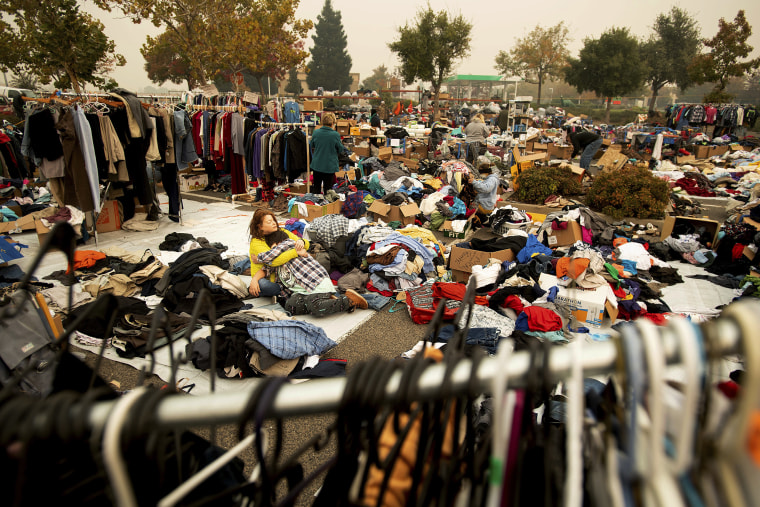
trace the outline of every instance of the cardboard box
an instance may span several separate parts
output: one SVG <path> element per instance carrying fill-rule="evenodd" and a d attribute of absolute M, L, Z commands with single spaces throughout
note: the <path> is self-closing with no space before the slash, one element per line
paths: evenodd
<path fill-rule="evenodd" d="M 101 211 L 97 218 L 96 227 L 97 232 L 103 233 L 118 230 L 121 228 L 122 218 L 119 201 L 113 200 L 108 200 L 103 203 Z"/>
<path fill-rule="evenodd" d="M 416 204 L 412 203 L 399 206 L 389 205 L 378 199 L 372 202 L 367 211 L 372 213 L 375 221 L 380 220 L 386 223 L 397 221 L 401 222 L 404 226 L 414 224 L 415 217 L 421 212 Z"/>
<path fill-rule="evenodd" d="M 547 158 L 547 153 L 538 153 L 521 155 L 518 148 L 516 146 L 512 151 L 515 164 L 518 164 L 526 162 L 533 162 L 539 160 L 543 160 Z"/>
<path fill-rule="evenodd" d="M 357 179 L 356 178 L 356 171 L 353 169 L 351 169 L 347 171 L 345 170 L 337 171 L 336 174 L 336 178 L 341 179 L 348 177 L 348 179 L 353 180 Z"/>
<path fill-rule="evenodd" d="M 710 158 L 710 157 L 722 155 L 728 151 L 729 151 L 729 147 L 724 145 L 722 146 L 718 146 L 696 145 L 694 154 L 696 158 Z"/>
<path fill-rule="evenodd" d="M 443 233 L 444 237 L 453 238 L 464 239 L 467 235 L 472 226 L 472 216 L 466 220 L 465 226 L 462 232 L 455 232 L 453 229 L 451 220 L 445 220 L 443 224 L 440 226 L 439 230 Z"/>
<path fill-rule="evenodd" d="M 20 232 L 24 230 L 31 230 L 35 228 L 35 218 L 30 215 L 18 217 L 18 220 L 6 222 L 0 222 L 0 233 L 4 234 Z"/>
<path fill-rule="evenodd" d="M 696 161 L 696 157 L 692 154 L 688 155 L 678 155 L 674 158 L 677 164 L 685 164 Z"/>
<path fill-rule="evenodd" d="M 712 240 L 710 245 L 705 245 L 712 249 L 716 245 L 719 231 L 720 231 L 720 223 L 717 221 L 704 218 L 673 216 L 666 216 L 662 226 L 661 235 L 661 240 L 663 240 L 670 236 L 674 228 L 677 224 L 684 223 L 690 224 L 698 231 L 703 228 L 708 235 Z"/>
<path fill-rule="evenodd" d="M 528 151 L 538 152 L 541 151 L 548 151 L 548 146 L 550 145 L 543 143 L 532 143 L 532 149 Z"/>
<path fill-rule="evenodd" d="M 190 191 L 203 190 L 208 184 L 208 177 L 206 173 L 179 173 L 180 187 L 180 191 Z"/>
<path fill-rule="evenodd" d="M 376 132 L 374 128 L 367 127 L 364 127 L 360 128 L 360 135 L 364 137 L 377 135 L 376 134 Z"/>
<path fill-rule="evenodd" d="M 506 249 L 493 252 L 487 252 L 452 246 L 450 252 L 448 262 L 448 266 L 452 273 L 454 280 L 458 282 L 466 282 L 472 272 L 472 266 L 485 265 L 490 258 L 495 258 L 501 261 L 513 261 L 517 255 L 510 249 Z"/>
<path fill-rule="evenodd" d="M 338 133 L 342 136 L 349 136 L 350 134 L 351 126 L 348 120 L 338 120 L 337 122 L 336 129 Z"/>
<path fill-rule="evenodd" d="M 307 189 L 307 185 L 305 183 L 301 184 L 298 184 L 292 183 L 290 184 L 289 185 L 289 192 L 293 193 L 302 194 L 306 193 Z"/>
<path fill-rule="evenodd" d="M 418 169 L 419 165 L 419 161 L 417 159 L 413 159 L 395 155 L 393 155 L 392 160 L 400 162 L 410 169 L 414 170 Z"/>
<path fill-rule="evenodd" d="M 339 214 L 341 211 L 341 201 L 336 201 L 322 206 L 306 204 L 307 211 L 306 215 L 299 214 L 299 206 L 295 203 L 291 209 L 291 217 L 293 218 L 304 219 L 309 222 L 319 217 L 331 214 Z"/>
<path fill-rule="evenodd" d="M 305 111 L 323 111 L 324 107 L 323 106 L 323 100 L 304 100 L 304 104 L 303 109 Z"/>
<path fill-rule="evenodd" d="M 560 159 L 569 160 L 571 157 L 573 150 L 573 146 L 559 146 L 555 144 L 549 144 L 548 147 L 548 155 L 551 157 L 555 157 Z"/>
<path fill-rule="evenodd" d="M 50 232 L 50 228 L 46 227 L 40 219 L 35 219 L 34 222 L 35 229 L 38 237 L 39 244 L 42 245 L 45 239 L 45 235 Z"/>
<path fill-rule="evenodd" d="M 577 241 L 582 240 L 582 232 L 580 224 L 574 220 L 568 221 L 568 228 L 559 230 L 547 229 L 547 242 L 549 247 L 552 248 L 572 245 Z"/>
<path fill-rule="evenodd" d="M 559 288 L 554 300 L 561 306 L 569 308 L 572 314 L 579 323 L 597 328 L 601 327 L 606 312 L 613 323 L 617 319 L 618 311 L 616 304 L 609 300 L 617 301 L 608 284 L 595 289 L 585 289 L 578 287 L 570 289 L 559 285 L 557 277 L 543 272 L 539 278 L 539 286 L 544 290 L 549 290 L 555 286 Z M 563 319 L 567 319 L 568 315 L 562 315 Z"/>
<path fill-rule="evenodd" d="M 392 158 L 393 153 L 391 147 L 380 147 L 378 150 L 378 154 L 377 158 L 386 162 L 389 162 Z"/>
<path fill-rule="evenodd" d="M 367 147 L 354 146 L 352 150 L 357 156 L 364 157 L 370 157 L 371 149 L 368 145 Z"/>

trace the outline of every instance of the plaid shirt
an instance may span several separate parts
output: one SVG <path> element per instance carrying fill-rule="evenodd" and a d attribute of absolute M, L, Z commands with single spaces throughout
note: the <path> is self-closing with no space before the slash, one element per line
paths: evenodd
<path fill-rule="evenodd" d="M 336 214 L 331 214 L 315 218 L 312 222 L 309 228 L 309 233 L 317 241 L 324 244 L 326 248 L 332 247 L 340 236 L 347 235 L 349 230 L 349 220 L 345 216 Z"/>
<path fill-rule="evenodd" d="M 317 260 L 310 256 L 303 257 L 297 257 L 291 260 L 283 266 L 295 277 L 297 282 L 309 291 L 314 290 L 324 278 L 330 276 Z M 261 253 L 257 257 L 258 262 L 268 266 L 281 254 L 290 249 L 295 248 L 295 241 L 288 239 L 279 243 L 266 252 Z"/>
<path fill-rule="evenodd" d="M 262 322 L 250 321 L 247 326 L 248 332 L 251 337 L 270 351 L 273 355 L 283 359 L 294 359 L 306 355 L 320 355 L 336 346 L 335 342 L 329 338 L 321 327 L 303 321 L 291 320 L 282 320 L 271 322 Z"/>

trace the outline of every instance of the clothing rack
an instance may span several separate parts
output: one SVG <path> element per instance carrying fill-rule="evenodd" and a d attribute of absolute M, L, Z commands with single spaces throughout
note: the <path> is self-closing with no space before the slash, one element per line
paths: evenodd
<path fill-rule="evenodd" d="M 157 423 L 162 427 L 170 428 L 233 423 L 239 420 L 241 411 L 257 387 L 258 382 L 246 390 L 197 396 L 174 396 L 164 399 L 156 409 Z M 283 385 L 278 392 L 267 417 L 290 417 L 335 411 L 339 407 L 347 382 L 345 377 L 314 379 L 304 383 Z M 476 371 L 472 371 L 472 360 L 461 359 L 450 376 L 452 396 L 460 394 L 472 387 L 472 378 L 477 377 L 477 388 L 482 392 L 489 392 L 494 378 L 506 374 L 510 388 L 525 386 L 530 366 L 530 353 L 526 351 L 512 353 L 507 365 L 500 364 L 497 356 L 485 358 L 479 364 Z M 742 335 L 739 325 L 732 318 L 720 317 L 701 326 L 704 334 L 706 325 L 712 326 L 710 351 L 713 357 L 738 353 L 742 339 L 753 339 Z M 618 360 L 618 349 L 613 341 L 584 344 L 582 362 L 584 377 L 610 374 L 615 371 Z M 439 396 L 446 369 L 446 364 L 433 364 L 426 369 L 419 378 L 416 391 L 420 400 L 430 400 Z M 554 347 L 549 364 L 553 380 L 568 378 L 576 363 L 571 347 Z M 667 363 L 679 361 L 677 328 L 671 323 L 658 328 Z M 97 403 L 89 413 L 89 424 L 94 428 L 103 428 L 115 403 L 110 401 Z M 398 398 L 401 373 L 396 371 L 386 384 L 382 401 L 390 402 Z M 753 315 L 760 315 L 760 301 L 753 300 L 742 302 Z"/>
<path fill-rule="evenodd" d="M 303 130 L 306 136 L 306 165 L 307 169 L 306 171 L 307 175 L 306 182 L 307 192 L 310 190 L 310 162 L 309 135 L 308 128 L 310 124 L 302 122 L 297 123 L 277 122 L 258 121 L 259 125 L 266 127 L 303 127 Z M 233 194 L 230 200 L 235 201 L 238 197 L 250 195 L 247 191 L 245 194 Z M 250 185 L 249 177 L 246 175 L 246 190 L 250 191 L 249 185 Z"/>

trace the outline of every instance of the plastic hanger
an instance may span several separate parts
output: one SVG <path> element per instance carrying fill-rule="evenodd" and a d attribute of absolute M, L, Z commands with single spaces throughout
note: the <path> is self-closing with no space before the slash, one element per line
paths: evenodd
<path fill-rule="evenodd" d="M 567 385 L 566 454 L 566 475 L 564 495 L 564 507 L 580 507 L 583 503 L 583 448 L 582 443 L 585 407 L 584 376 L 582 363 L 583 353 L 583 339 L 576 339 L 566 347 L 570 349 L 571 357 L 571 370 Z"/>
<path fill-rule="evenodd" d="M 757 505 L 760 500 L 760 455 L 758 437 L 760 422 L 760 343 L 757 339 L 757 316 L 760 312 L 760 304 L 756 301 L 744 300 L 729 306 L 724 312 L 725 316 L 734 320 L 740 329 L 745 368 L 739 397 L 733 414 L 726 425 L 719 441 L 719 472 L 730 507 L 741 505 Z"/>
<path fill-rule="evenodd" d="M 685 505 L 683 499 L 673 476 L 668 473 L 664 448 L 665 438 L 665 421 L 663 389 L 664 385 L 664 373 L 666 366 L 665 357 L 660 335 L 654 324 L 646 319 L 641 319 L 636 322 L 643 343 L 647 366 L 648 386 L 647 406 L 650 419 L 649 444 L 649 467 L 646 471 L 645 478 L 644 498 L 650 498 L 653 502 L 646 505 L 659 505 L 663 507 L 676 507 Z"/>
<path fill-rule="evenodd" d="M 122 429 L 129 418 L 131 408 L 149 391 L 144 387 L 138 387 L 123 396 L 115 405 L 110 413 L 103 432 L 103 461 L 112 487 L 114 491 L 114 499 L 117 506 L 122 507 L 137 507 L 137 501 L 122 452 L 121 447 Z"/>
<path fill-rule="evenodd" d="M 513 340 L 502 340 L 499 344 L 497 354 L 497 361 L 500 366 L 493 375 L 491 391 L 493 396 L 493 405 L 492 432 L 493 436 L 489 475 L 489 486 L 486 507 L 496 507 L 501 505 L 501 496 L 503 489 L 504 468 L 506 464 L 511 428 L 511 422 L 514 411 L 514 396 L 508 397 L 509 365 L 514 345 Z"/>

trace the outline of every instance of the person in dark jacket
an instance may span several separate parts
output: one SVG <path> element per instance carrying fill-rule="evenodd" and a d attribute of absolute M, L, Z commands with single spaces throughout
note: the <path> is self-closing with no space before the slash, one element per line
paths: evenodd
<path fill-rule="evenodd" d="M 592 159 L 603 143 L 603 139 L 596 133 L 583 129 L 576 131 L 574 127 L 568 127 L 565 129 L 567 142 L 573 146 L 573 151 L 571 159 L 580 154 L 580 167 L 588 171 Z"/>
<path fill-rule="evenodd" d="M 313 183 L 312 192 L 322 194 L 330 190 L 335 183 L 336 179 L 335 173 L 339 170 L 339 154 L 350 155 L 349 150 L 341 143 L 341 136 L 333 129 L 336 122 L 334 113 L 325 113 L 322 117 L 320 128 L 315 130 L 310 141 L 310 146 L 312 150 L 311 166 L 313 177 Z"/>

